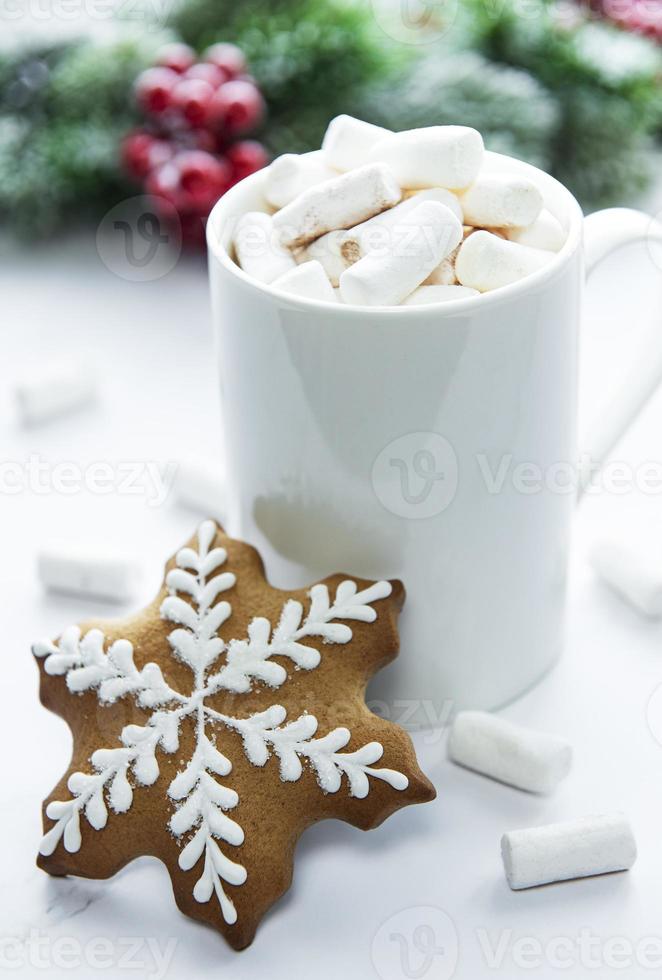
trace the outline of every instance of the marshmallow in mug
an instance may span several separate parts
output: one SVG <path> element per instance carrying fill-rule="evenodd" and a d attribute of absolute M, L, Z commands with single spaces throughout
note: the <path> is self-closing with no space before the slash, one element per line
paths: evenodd
<path fill-rule="evenodd" d="M 244 214 L 238 221 L 233 240 L 236 257 L 241 268 L 258 281 L 268 284 L 289 270 L 296 267 L 296 262 L 292 254 L 282 246 L 278 240 L 273 224 L 273 219 L 264 212 L 252 211 Z"/>
<path fill-rule="evenodd" d="M 536 219 L 530 226 L 509 228 L 505 230 L 508 240 L 531 247 L 555 252 L 559 251 L 565 242 L 565 235 L 562 225 L 554 215 L 544 208 Z"/>
<path fill-rule="evenodd" d="M 310 268 L 301 277 L 293 273 L 296 264 L 319 262 L 332 289 L 339 288 L 342 302 L 364 302 L 368 305 L 398 305 L 422 287 L 464 287 L 464 297 L 500 288 L 543 268 L 562 246 L 566 235 L 557 217 L 543 207 L 543 196 L 534 182 L 518 174 L 480 173 L 484 151 L 481 135 L 467 126 L 435 126 L 396 134 L 345 115 L 330 122 L 321 153 L 309 156 L 283 155 L 266 170 L 263 187 L 266 199 L 274 206 L 282 205 L 272 218 L 263 214 L 259 230 L 274 243 L 269 256 L 256 257 L 235 238 L 235 252 L 240 266 L 268 285 L 290 272 L 285 282 L 302 283 L 312 275 Z M 442 259 L 429 269 L 429 262 L 417 263 L 425 229 L 413 229 L 411 218 L 425 201 L 446 205 L 464 225 L 465 242 L 442 252 Z M 447 293 L 425 291 L 407 305 L 446 301 Z M 316 298 L 331 296 L 316 268 L 314 290 Z M 402 236 L 420 240 L 414 247 L 415 262 L 402 246 Z M 258 221 L 253 213 L 249 227 Z"/>
<path fill-rule="evenodd" d="M 265 173 L 264 194 L 267 201 L 272 207 L 279 209 L 288 204 L 304 191 L 339 174 L 315 155 L 284 154 L 277 158 L 270 164 Z"/>
<path fill-rule="evenodd" d="M 430 274 L 424 282 L 422 286 L 449 286 L 458 285 L 458 280 L 456 275 L 455 264 L 460 245 L 458 245 L 456 249 L 439 264 Z M 463 227 L 463 239 L 465 239 L 476 230 L 472 227 L 465 225 Z M 472 293 L 476 295 L 477 291 L 472 289 Z"/>
<path fill-rule="evenodd" d="M 369 162 L 371 150 L 378 141 L 391 134 L 389 130 L 357 119 L 348 115 L 343 114 L 334 118 L 328 125 L 322 144 L 322 154 L 327 165 L 337 170 L 348 171 Z"/>
<path fill-rule="evenodd" d="M 417 206 L 427 200 L 434 200 L 446 205 L 454 212 L 459 220 L 463 220 L 462 209 L 456 196 L 442 188 L 432 188 L 415 193 L 393 207 L 384 211 L 344 232 L 340 240 L 340 252 L 348 263 L 356 261 L 371 251 L 376 251 L 393 246 L 392 240 L 405 225 L 406 229 L 411 227 L 402 220 Z"/>
<path fill-rule="evenodd" d="M 543 198 L 539 189 L 532 181 L 522 177 L 496 174 L 479 176 L 473 184 L 462 194 L 460 199 L 465 223 L 480 228 L 523 228 L 532 225 L 543 209 Z"/>
<path fill-rule="evenodd" d="M 474 288 L 481 292 L 487 292 L 515 282 L 542 268 L 552 260 L 553 253 L 507 241 L 484 230 L 479 230 L 470 235 L 463 243 L 458 253 L 455 263 L 456 276 L 461 284 Z"/>
<path fill-rule="evenodd" d="M 346 270 L 340 278 L 340 291 L 343 301 L 350 304 L 377 306 L 397 305 L 418 287 L 441 261 L 454 250 L 462 238 L 462 227 L 456 215 L 446 206 L 436 201 L 425 201 L 413 209 L 407 218 L 412 232 L 400 246 L 388 249 L 386 253 L 370 252 Z"/>
<path fill-rule="evenodd" d="M 391 134 L 376 142 L 370 153 L 370 159 L 387 163 L 402 188 L 425 188 L 438 186 L 453 190 L 468 188 L 477 177 L 483 161 L 484 149 L 482 137 L 475 129 L 461 126 L 434 126 Z"/>
<path fill-rule="evenodd" d="M 321 264 L 333 287 L 337 287 L 341 275 L 350 263 L 345 258 L 341 250 L 342 245 L 346 232 L 342 229 L 329 232 L 321 236 L 305 247 L 295 253 L 295 258 L 299 264 L 316 260 Z"/>
<path fill-rule="evenodd" d="M 273 225 L 283 244 L 291 248 L 305 245 L 329 231 L 351 227 L 396 204 L 401 200 L 402 191 L 389 168 L 381 163 L 373 163 L 358 168 L 308 189 L 274 215 Z"/>
<path fill-rule="evenodd" d="M 424 282 L 421 288 L 434 286 L 443 287 L 454 287 L 459 285 L 455 271 L 455 261 L 459 247 L 440 263 L 430 274 Z M 477 290 L 471 289 L 471 294 L 478 294 Z M 469 289 L 471 287 L 461 287 Z"/>
<path fill-rule="evenodd" d="M 303 298 L 319 300 L 329 302 L 336 302 L 336 296 L 333 287 L 320 262 L 314 260 L 304 263 L 287 272 L 272 283 L 273 287 L 289 294 Z"/>

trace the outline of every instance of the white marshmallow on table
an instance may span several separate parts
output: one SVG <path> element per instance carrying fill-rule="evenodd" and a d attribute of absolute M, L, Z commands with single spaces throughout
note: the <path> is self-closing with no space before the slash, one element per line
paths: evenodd
<path fill-rule="evenodd" d="M 174 484 L 176 499 L 179 504 L 194 511 L 204 518 L 212 517 L 217 519 L 222 523 L 226 520 L 227 496 L 226 483 L 222 469 L 217 463 L 211 461 L 205 456 L 187 458 L 179 462 Z"/>
<path fill-rule="evenodd" d="M 246 212 L 238 221 L 233 240 L 238 263 L 242 270 L 259 281 L 268 284 L 290 269 L 297 265 L 291 253 L 283 247 L 274 228 L 273 219 L 264 212 Z"/>
<path fill-rule="evenodd" d="M 451 192 L 442 188 L 431 188 L 415 193 L 388 210 L 384 211 L 344 232 L 341 240 L 340 249 L 343 256 L 350 262 L 356 261 L 371 251 L 385 251 L 393 246 L 393 240 L 398 234 L 407 233 L 411 226 L 402 220 L 416 207 L 427 200 L 434 200 L 446 205 L 454 212 L 461 222 L 463 218 L 458 198 Z"/>
<path fill-rule="evenodd" d="M 346 171 L 365 164 L 368 160 L 371 149 L 379 140 L 390 134 L 389 130 L 343 114 L 331 120 L 325 133 L 322 144 L 322 154 L 327 165 L 341 171 Z"/>
<path fill-rule="evenodd" d="M 589 816 L 565 822 L 512 831 L 503 835 L 501 842 L 502 857 L 508 882 L 513 891 L 553 882 L 627 870 L 634 864 L 637 854 L 636 845 L 632 830 L 625 816 L 618 814 Z"/>
<path fill-rule="evenodd" d="M 572 748 L 564 738 L 522 727 L 490 713 L 479 711 L 464 711 L 458 713 L 450 730 L 448 746 L 449 758 L 458 764 L 499 781 L 530 792 L 549 793 L 568 775 L 572 760 Z"/>
<path fill-rule="evenodd" d="M 345 230 L 333 230 L 315 240 L 294 255 L 298 264 L 315 260 L 321 264 L 332 285 L 337 288 L 340 276 L 350 264 L 342 254 L 341 247 Z"/>
<path fill-rule="evenodd" d="M 318 156 L 285 154 L 276 158 L 266 169 L 264 175 L 264 195 L 269 204 L 278 209 L 289 203 L 299 194 L 317 184 L 337 176 L 337 173 Z"/>
<path fill-rule="evenodd" d="M 662 618 L 662 555 L 654 553 L 651 549 L 610 538 L 606 538 L 593 544 L 589 555 L 592 566 L 603 581 L 641 613 L 652 618 Z"/>
<path fill-rule="evenodd" d="M 272 221 L 282 244 L 291 248 L 305 245 L 332 230 L 346 229 L 398 203 L 402 196 L 401 190 L 389 168 L 380 163 L 373 163 L 348 172 L 311 188 L 300 195 L 274 215 Z"/>
<path fill-rule="evenodd" d="M 426 305 L 436 303 L 448 302 L 479 295 L 478 291 L 467 287 L 456 285 L 422 285 L 416 289 L 402 301 L 402 305 L 411 306 Z"/>
<path fill-rule="evenodd" d="M 50 362 L 36 365 L 30 374 L 16 384 L 14 391 L 19 415 L 23 424 L 31 425 L 45 422 L 55 417 L 81 408 L 94 400 L 96 393 L 96 381 L 93 373 L 88 366 L 76 360 L 58 359 Z"/>
<path fill-rule="evenodd" d="M 506 230 L 506 237 L 511 241 L 531 247 L 556 252 L 560 250 L 565 242 L 566 234 L 560 222 L 550 211 L 543 209 L 540 214 L 530 226 L 510 228 Z"/>
<path fill-rule="evenodd" d="M 284 274 L 272 283 L 273 287 L 289 294 L 304 298 L 336 303 L 336 295 L 328 277 L 319 261 L 314 260 L 302 264 Z"/>
<path fill-rule="evenodd" d="M 406 218 L 412 233 L 393 247 L 385 254 L 369 253 L 347 269 L 340 278 L 340 290 L 344 303 L 372 306 L 396 305 L 417 288 L 445 256 L 451 253 L 462 238 L 462 226 L 457 217 L 447 206 L 435 201 L 425 201 L 410 212 Z"/>
<path fill-rule="evenodd" d="M 489 232 L 480 230 L 473 233 L 461 245 L 455 263 L 455 273 L 460 283 L 483 292 L 493 290 L 517 281 L 544 267 L 554 258 L 554 254 L 548 251 L 535 249 L 505 240 Z"/>
<path fill-rule="evenodd" d="M 139 576 L 139 567 L 132 558 L 108 550 L 101 545 L 97 550 L 83 543 L 63 541 L 50 543 L 41 547 L 37 557 L 37 567 L 38 577 L 42 585 L 49 590 L 116 601 L 124 601 L 132 596 Z"/>
<path fill-rule="evenodd" d="M 410 188 L 442 187 L 453 190 L 466 188 L 476 179 L 483 160 L 484 150 L 482 137 L 475 129 L 461 126 L 434 126 L 391 134 L 375 144 L 370 154 L 370 159 L 384 162 L 390 167 L 401 187 Z"/>
<path fill-rule="evenodd" d="M 539 189 L 531 180 L 517 176 L 484 174 L 478 176 L 475 182 L 461 195 L 460 200 L 466 224 L 484 228 L 522 227 L 531 225 L 539 215 L 543 207 L 543 198 Z"/>

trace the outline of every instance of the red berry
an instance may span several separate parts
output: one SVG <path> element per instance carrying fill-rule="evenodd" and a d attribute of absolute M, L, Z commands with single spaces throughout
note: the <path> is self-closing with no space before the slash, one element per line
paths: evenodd
<path fill-rule="evenodd" d="M 198 150 L 188 150 L 180 153 L 175 159 L 175 164 L 179 172 L 180 187 L 184 194 L 187 207 L 203 213 L 208 213 L 221 195 L 225 192 L 230 184 L 232 176 L 230 166 L 224 159 L 219 159 L 204 151 Z"/>
<path fill-rule="evenodd" d="M 121 145 L 121 159 L 123 167 L 133 178 L 142 178 L 150 171 L 149 160 L 149 152 L 154 139 L 151 135 L 140 132 L 134 132 L 124 138 Z"/>
<path fill-rule="evenodd" d="M 145 183 L 145 188 L 147 193 L 157 198 L 162 198 L 181 212 L 185 204 L 185 196 L 182 192 L 179 169 L 172 160 L 149 174 Z"/>
<path fill-rule="evenodd" d="M 215 91 L 209 83 L 201 79 L 192 79 L 184 78 L 177 83 L 172 92 L 172 103 L 181 113 L 183 117 L 190 126 L 199 127 L 205 122 Z"/>
<path fill-rule="evenodd" d="M 196 55 L 193 49 L 189 46 L 183 43 L 172 43 L 163 46 L 157 53 L 156 61 L 157 65 L 166 67 L 180 74 L 186 71 L 196 62 Z"/>
<path fill-rule="evenodd" d="M 202 55 L 202 60 L 215 65 L 225 71 L 229 80 L 239 75 L 244 71 L 246 64 L 244 55 L 240 48 L 235 45 L 227 43 L 218 43 L 208 48 Z"/>
<path fill-rule="evenodd" d="M 215 89 L 228 80 L 228 76 L 225 70 L 213 64 L 207 63 L 198 63 L 189 68 L 184 75 L 188 79 L 200 79 L 209 83 Z"/>
<path fill-rule="evenodd" d="M 263 117 L 265 109 L 264 101 L 258 89 L 250 82 L 242 80 L 233 80 L 222 85 L 216 92 L 209 106 L 208 123 L 213 127 L 222 128 L 230 135 L 239 135 L 256 127 Z"/>
<path fill-rule="evenodd" d="M 149 152 L 149 160 L 148 158 L 149 170 L 151 171 L 161 166 L 170 160 L 174 154 L 174 148 L 167 139 L 154 139 L 154 140 Z"/>
<path fill-rule="evenodd" d="M 143 71 L 135 81 L 135 92 L 138 103 L 145 112 L 152 114 L 158 114 L 163 112 L 170 106 L 174 87 L 179 80 L 179 76 L 172 69 L 164 67 L 154 67 Z"/>
<path fill-rule="evenodd" d="M 166 140 L 156 138 L 150 134 L 142 131 L 136 131 L 127 135 L 122 142 L 121 149 L 121 157 L 124 168 L 136 179 L 142 179 L 153 170 L 169 160 L 173 152 L 172 148 Z"/>
<path fill-rule="evenodd" d="M 262 144 L 254 140 L 244 140 L 236 143 L 228 148 L 226 156 L 233 169 L 233 181 L 237 182 L 263 168 L 268 162 L 268 155 Z"/>
<path fill-rule="evenodd" d="M 191 146 L 197 149 L 203 150 L 213 154 L 217 152 L 218 148 L 217 141 L 214 134 L 205 129 L 196 129 L 191 135 L 192 137 Z"/>

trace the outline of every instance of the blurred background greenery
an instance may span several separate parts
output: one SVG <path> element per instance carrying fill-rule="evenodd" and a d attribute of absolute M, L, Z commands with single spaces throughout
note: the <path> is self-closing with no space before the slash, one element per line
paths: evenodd
<path fill-rule="evenodd" d="M 619 23 L 608 18 L 600 0 L 557 3 L 545 0 L 439 0 L 415 7 L 410 0 L 363 0 L 353 4 L 331 0 L 180 0 L 165 15 L 146 2 L 140 11 L 132 1 L 130 21 L 123 17 L 121 2 L 111 30 L 35 39 L 6 27 L 0 44 L 0 218 L 20 235 L 43 235 L 75 219 L 96 218 L 131 190 L 120 164 L 119 142 L 137 120 L 132 91 L 136 76 L 153 61 L 155 51 L 167 40 L 183 40 L 199 50 L 219 40 L 240 44 L 269 107 L 259 137 L 273 154 L 317 148 L 329 118 L 345 111 L 396 129 L 440 123 L 464 123 L 480 129 L 488 147 L 531 161 L 564 181 L 587 208 L 632 202 L 654 174 L 656 156 L 650 151 L 662 132 L 662 17 L 642 17 L 642 0 L 619 4 Z"/>

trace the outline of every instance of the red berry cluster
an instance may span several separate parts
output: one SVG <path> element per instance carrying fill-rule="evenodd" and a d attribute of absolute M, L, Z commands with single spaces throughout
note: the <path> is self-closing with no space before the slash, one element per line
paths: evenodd
<path fill-rule="evenodd" d="M 591 10 L 597 6 L 598 12 L 614 21 L 622 27 L 632 32 L 649 36 L 662 42 L 662 6 L 658 0 L 614 0 L 591 0 Z"/>
<path fill-rule="evenodd" d="M 136 99 L 148 121 L 145 127 L 128 134 L 122 145 L 122 161 L 128 173 L 143 184 L 146 192 L 174 208 L 180 218 L 184 240 L 203 243 L 205 221 L 218 198 L 235 183 L 265 166 L 268 161 L 267 153 L 259 141 L 241 138 L 262 122 L 265 110 L 264 100 L 253 79 L 247 74 L 243 52 L 233 44 L 219 43 L 207 49 L 199 59 L 187 44 L 169 44 L 159 52 L 156 65 L 142 72 L 135 82 Z"/>

